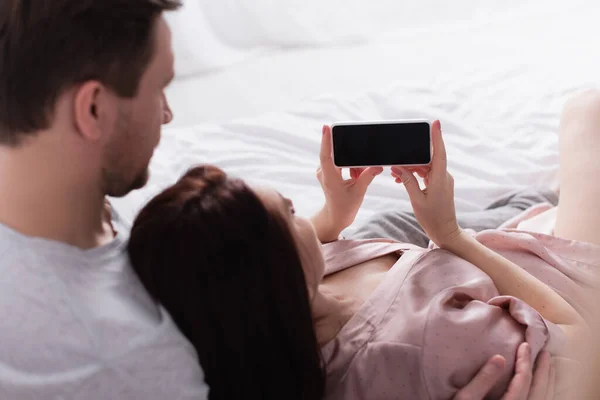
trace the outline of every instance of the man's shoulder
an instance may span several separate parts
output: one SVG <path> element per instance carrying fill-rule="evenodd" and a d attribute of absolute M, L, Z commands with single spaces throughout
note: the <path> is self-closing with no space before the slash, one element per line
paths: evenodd
<path fill-rule="evenodd" d="M 71 346 L 54 345 L 56 352 L 46 348 L 47 354 L 40 354 L 31 360 L 19 360 L 19 355 L 12 354 L 5 358 L 4 350 L 0 344 L 0 354 L 3 354 L 3 368 L 6 373 L 0 374 L 0 393 L 3 399 L 65 398 L 93 400 L 98 399 L 194 399 L 203 400 L 208 398 L 208 388 L 194 352 L 183 346 L 158 342 L 154 343 L 150 342 L 145 345 L 134 346 L 126 352 L 117 356 L 107 357 L 91 349 L 81 354 L 71 351 L 64 351 Z M 23 347 L 18 351 L 28 351 Z"/>
<path fill-rule="evenodd" d="M 89 307 L 88 299 L 74 298 L 69 294 L 63 297 L 37 289 L 38 295 L 22 287 L 16 291 L 0 290 L 0 355 L 4 369 L 12 373 L 0 374 L 0 392 L 3 398 L 60 398 L 65 397 L 81 399 L 128 398 L 162 399 L 167 398 L 191 398 L 205 399 L 207 390 L 204 384 L 203 375 L 194 348 L 179 332 L 167 313 L 158 307 L 158 318 L 144 313 L 144 309 L 136 304 L 90 294 L 91 300 L 112 308 L 117 307 L 122 312 L 113 312 L 102 307 Z"/>
<path fill-rule="evenodd" d="M 83 380 L 76 385 L 78 394 L 77 398 L 87 399 L 106 398 L 133 398 L 156 399 L 174 398 L 189 399 L 208 399 L 208 388 L 194 348 L 179 332 L 167 313 L 161 309 L 161 324 L 152 332 L 137 339 L 133 345 L 124 352 L 103 360 L 102 368 L 88 378 Z"/>
<path fill-rule="evenodd" d="M 13 242 L 0 241 L 0 358 L 9 375 L 0 373 L 0 393 L 2 398 L 60 398 L 64 397 L 94 399 L 99 398 L 206 398 L 202 372 L 194 349 L 178 330 L 168 314 L 150 298 L 130 266 L 124 241 L 88 253 L 62 247 L 58 244 L 32 240 L 18 241 Z"/>

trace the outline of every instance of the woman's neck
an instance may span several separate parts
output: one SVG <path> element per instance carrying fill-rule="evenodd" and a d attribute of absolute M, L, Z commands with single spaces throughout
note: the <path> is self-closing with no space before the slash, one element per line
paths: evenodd
<path fill-rule="evenodd" d="M 329 342 L 339 333 L 342 328 L 367 300 L 383 280 L 387 273 L 397 261 L 399 257 L 397 254 L 388 254 L 362 263 L 336 273 L 325 278 L 319 285 L 312 303 L 313 320 L 317 336 L 318 343 L 322 346 Z"/>

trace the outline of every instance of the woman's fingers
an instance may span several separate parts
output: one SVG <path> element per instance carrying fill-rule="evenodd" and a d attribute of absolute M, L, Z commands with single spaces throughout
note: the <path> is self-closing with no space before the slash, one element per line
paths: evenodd
<path fill-rule="evenodd" d="M 428 167 L 413 167 L 407 169 L 412 173 L 417 173 L 418 176 L 422 178 L 425 185 L 425 187 L 429 186 L 429 176 L 430 168 Z M 399 175 L 395 172 L 394 171 L 394 167 L 392 167 L 392 170 L 391 175 L 395 178 L 395 182 L 398 183 L 402 183 L 402 181 Z"/>
<path fill-rule="evenodd" d="M 405 167 L 407 170 L 414 174 L 415 173 L 422 178 L 426 178 L 430 171 L 430 167 Z M 392 175 L 397 175 L 393 172 L 395 168 L 400 168 L 403 166 L 393 166 L 392 169 Z"/>
<path fill-rule="evenodd" d="M 363 194 L 367 191 L 368 187 L 372 182 L 376 176 L 380 175 L 383 171 L 383 167 L 367 167 L 369 168 L 362 169 L 360 174 L 355 180 L 357 185 L 361 190 Z"/>
<path fill-rule="evenodd" d="M 398 178 L 403 183 L 412 201 L 419 201 L 423 195 L 418 182 L 413 173 L 404 167 L 394 166 L 392 168 L 392 172 L 398 176 L 397 181 L 398 183 Z"/>
<path fill-rule="evenodd" d="M 365 168 L 350 168 L 350 177 L 355 180 L 358 179 L 365 170 Z"/>
<path fill-rule="evenodd" d="M 441 124 L 439 120 L 436 120 L 432 125 L 432 132 L 433 152 L 432 169 L 435 174 L 445 173 L 447 168 L 447 157 L 445 145 L 442 136 L 441 128 Z"/>
<path fill-rule="evenodd" d="M 428 167 L 416 167 L 415 169 L 414 167 L 414 172 L 415 172 L 422 178 L 426 178 L 430 170 L 430 168 Z"/>

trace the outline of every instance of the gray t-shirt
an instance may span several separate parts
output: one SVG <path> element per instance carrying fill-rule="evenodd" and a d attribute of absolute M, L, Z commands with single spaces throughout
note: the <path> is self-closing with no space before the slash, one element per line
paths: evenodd
<path fill-rule="evenodd" d="M 166 311 L 154 303 L 131 268 L 126 250 L 126 229 L 116 218 L 115 229 L 120 233 L 109 245 L 85 251 L 62 243 L 23 236 L 0 223 L 0 399 L 83 399 L 88 400 L 103 399 L 207 399 L 208 393 L 194 348 L 179 332 Z"/>

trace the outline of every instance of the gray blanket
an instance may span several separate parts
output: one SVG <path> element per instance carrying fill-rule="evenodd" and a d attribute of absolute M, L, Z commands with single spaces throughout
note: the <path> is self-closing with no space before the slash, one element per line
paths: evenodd
<path fill-rule="evenodd" d="M 528 189 L 512 192 L 500 198 L 482 211 L 462 213 L 457 214 L 459 225 L 463 228 L 478 231 L 497 228 L 505 222 L 532 206 L 541 203 L 549 203 L 556 206 L 558 202 L 558 196 L 555 192 L 548 189 Z M 423 247 L 428 247 L 429 239 L 417 221 L 412 210 L 397 210 L 380 212 L 371 217 L 365 224 L 361 226 L 348 236 L 349 239 L 364 239 L 383 238 L 392 239 L 405 243 L 409 243 Z"/>

